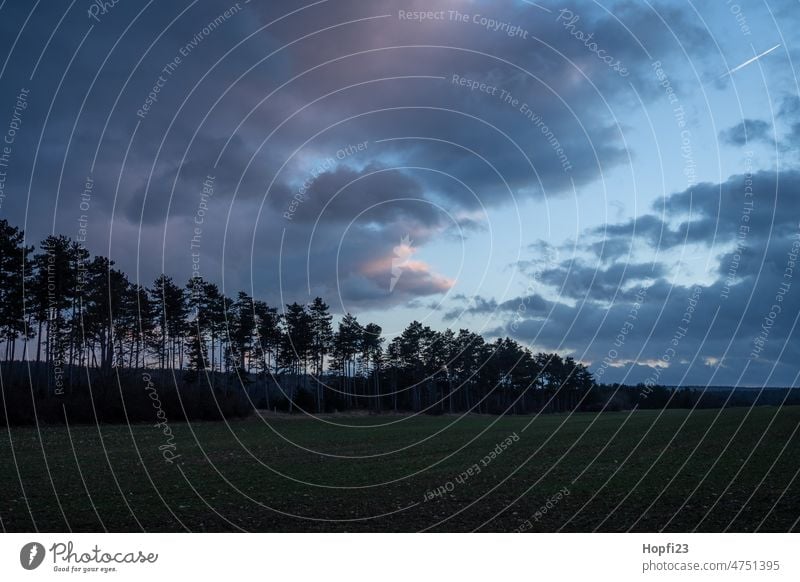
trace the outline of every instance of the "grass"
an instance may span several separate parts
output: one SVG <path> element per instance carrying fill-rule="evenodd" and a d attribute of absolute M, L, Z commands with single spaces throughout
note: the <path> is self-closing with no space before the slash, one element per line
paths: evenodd
<path fill-rule="evenodd" d="M 796 530 L 800 509 L 800 440 L 794 432 L 800 422 L 800 407 L 687 411 L 681 410 L 521 417 L 466 417 L 336 416 L 321 422 L 299 417 L 269 416 L 239 421 L 172 425 L 177 461 L 166 463 L 158 447 L 167 443 L 164 433 L 151 425 L 4 428 L 0 443 L 0 523 L 5 531 L 239 531 L 474 531 L 511 531 L 523 526 L 532 531 L 657 531 L 783 531 Z M 520 438 L 486 464 L 480 461 L 514 432 Z M 481 473 L 455 479 L 476 463 Z M 427 493 L 441 487 L 448 489 L 442 496 Z"/>

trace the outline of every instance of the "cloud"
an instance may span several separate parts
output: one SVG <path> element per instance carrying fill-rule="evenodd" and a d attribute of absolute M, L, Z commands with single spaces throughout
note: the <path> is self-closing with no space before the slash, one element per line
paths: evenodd
<path fill-rule="evenodd" d="M 570 352 L 598 370 L 602 359 L 613 353 L 613 366 L 603 371 L 605 381 L 643 382 L 649 379 L 661 384 L 710 383 L 725 385 L 790 385 L 796 373 L 793 363 L 800 353 L 795 337 L 800 309 L 800 206 L 800 173 L 791 169 L 778 174 L 764 171 L 748 175 L 736 175 L 719 184 L 704 184 L 669 196 L 658 208 L 666 209 L 664 215 L 647 214 L 634 219 L 584 233 L 585 238 L 604 236 L 603 240 L 581 245 L 579 252 L 604 259 L 600 266 L 585 263 L 577 256 L 543 271 L 539 283 L 559 300 L 540 305 L 547 311 L 524 312 L 505 317 L 499 332 L 511 334 L 537 348 Z M 667 268 L 665 259 L 653 265 L 628 260 L 629 248 L 641 244 L 664 255 L 684 244 L 698 245 L 716 259 L 696 284 Z M 491 299 L 481 300 L 487 308 L 473 311 L 487 315 L 525 302 L 523 295 L 498 305 Z M 643 302 L 636 295 L 646 289 Z"/>
<path fill-rule="evenodd" d="M 771 127 L 769 123 L 761 120 L 751 119 L 745 119 L 740 123 L 726 130 L 721 131 L 719 135 L 719 140 L 729 145 L 738 146 L 742 146 L 761 141 L 767 143 L 771 141 L 770 131 Z"/>
<path fill-rule="evenodd" d="M 412 259 L 418 250 L 407 244 L 402 244 L 393 248 L 391 256 L 384 256 L 359 266 L 359 274 L 365 279 L 372 283 L 374 292 L 372 295 L 364 295 L 360 298 L 385 299 L 386 295 L 395 295 L 395 299 L 404 301 L 410 298 L 417 298 L 446 293 L 454 286 L 455 281 L 447 277 L 433 272 L 432 267 L 423 261 Z"/>
<path fill-rule="evenodd" d="M 632 108 L 664 101 L 664 93 L 652 74 L 652 59 L 675 64 L 673 86 L 681 96 L 691 93 L 685 50 L 703 75 L 716 67 L 705 55 L 716 45 L 693 13 L 667 3 L 615 2 L 612 13 L 587 0 L 572 5 L 582 29 L 631 72 L 624 80 L 546 12 L 523 3 L 443 1 L 436 8 L 485 14 L 528 31 L 528 40 L 493 32 L 472 21 L 410 22 L 399 20 L 396 1 L 318 3 L 258 30 L 299 7 L 289 2 L 250 3 L 201 42 L 169 77 L 147 117 L 136 115 L 165 67 L 227 5 L 202 2 L 175 20 L 184 7 L 172 5 L 140 13 L 140 5 L 120 3 L 97 24 L 77 52 L 89 25 L 84 10 L 70 11 L 57 31 L 61 11 L 42 3 L 19 42 L 3 77 L 0 111 L 10 111 L 19 87 L 30 86 L 31 100 L 15 150 L 7 191 L 26 192 L 31 171 L 31 197 L 7 197 L 3 215 L 24 226 L 34 241 L 52 231 L 74 233 L 82 211 L 76 199 L 90 171 L 97 185 L 89 213 L 89 246 L 97 253 L 111 252 L 119 266 L 146 283 L 163 269 L 183 280 L 192 273 L 191 242 L 204 179 L 213 174 L 216 188 L 202 226 L 202 274 L 232 290 L 243 287 L 275 303 L 324 294 L 337 311 L 426 304 L 455 290 L 445 253 L 432 252 L 460 228 L 479 231 L 487 215 L 544 199 L 591 195 L 592 185 L 636 157 L 623 135 Z M 506 297 L 447 302 L 441 310 L 444 320 L 492 318 L 493 325 L 520 320 L 512 333 L 552 349 L 567 349 L 594 362 L 601 360 L 628 314 L 635 289 L 650 285 L 636 340 L 625 345 L 625 359 L 657 362 L 693 289 L 688 281 L 666 282 L 672 271 L 666 259 L 651 265 L 652 251 L 669 254 L 688 244 L 706 247 L 717 262 L 703 281 L 704 314 L 721 305 L 716 325 L 698 314 L 692 333 L 712 329 L 708 342 L 686 338 L 680 349 L 719 358 L 744 313 L 734 353 L 747 356 L 748 335 L 759 328 L 786 263 L 786 248 L 797 225 L 799 176 L 795 171 L 753 173 L 754 192 L 744 255 L 735 256 L 746 201 L 744 174 L 672 194 L 646 213 L 581 233 L 575 257 L 546 253 L 517 265 L 547 289 Z M 728 143 L 767 139 L 770 127 L 758 119 L 747 119 L 719 136 Z M 14 39 L 29 11 L 25 5 L 4 6 L 0 37 Z M 414 241 L 414 255 L 405 257 L 395 286 L 390 293 L 395 246 L 407 235 Z M 470 90 L 453 82 L 454 74 L 498 87 L 496 94 Z M 786 99 L 779 115 L 784 123 L 797 123 L 798 100 Z M 739 264 L 726 301 L 705 299 L 721 296 L 733 261 Z M 769 339 L 776 346 L 789 334 L 783 317 Z M 56 30 L 32 82 L 30 74 L 51 30 Z M 431 9 L 429 1 L 409 0 L 403 10 Z M 369 147 L 341 157 L 337 153 L 367 141 Z"/>
<path fill-rule="evenodd" d="M 464 304 L 459 308 L 455 308 L 448 311 L 442 316 L 445 321 L 455 321 L 467 316 L 479 314 L 487 314 L 496 312 L 499 306 L 496 300 L 490 298 L 488 299 L 478 295 L 468 298 L 462 295 L 452 298 L 456 301 L 460 301 Z"/>
<path fill-rule="evenodd" d="M 605 268 L 583 264 L 576 260 L 572 260 L 564 262 L 556 267 L 544 271 L 540 278 L 541 283 L 557 289 L 559 294 L 565 298 L 609 302 L 622 290 L 643 282 L 662 278 L 666 273 L 665 267 L 659 263 L 636 264 L 619 262 Z"/>
<path fill-rule="evenodd" d="M 583 249 L 595 257 L 607 261 L 617 260 L 626 256 L 639 244 L 653 250 L 668 251 L 691 245 L 707 245 L 712 252 L 721 252 L 745 231 L 748 244 L 763 244 L 767 239 L 786 236 L 795 231 L 800 210 L 800 202 L 795 193 L 800 191 L 800 170 L 789 169 L 779 173 L 764 170 L 746 174 L 733 175 L 721 183 L 703 183 L 668 196 L 652 205 L 652 212 L 625 221 L 591 229 L 584 238 Z"/>

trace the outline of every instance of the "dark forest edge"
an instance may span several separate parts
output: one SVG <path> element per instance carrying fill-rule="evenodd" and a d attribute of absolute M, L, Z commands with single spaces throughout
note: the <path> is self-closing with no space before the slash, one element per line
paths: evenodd
<path fill-rule="evenodd" d="M 508 337 L 489 342 L 469 329 L 436 331 L 415 321 L 385 346 L 381 327 L 373 323 L 362 325 L 353 314 L 345 314 L 335 329 L 328 305 L 318 297 L 307 305 L 292 303 L 279 310 L 240 291 L 235 298 L 226 297 L 216 285 L 195 276 L 182 288 L 166 275 L 159 276 L 149 288 L 134 283 L 106 257 L 91 256 L 81 245 L 64 236 L 50 236 L 40 243 L 40 252 L 25 244 L 24 232 L 0 219 L 0 339 L 5 350 L 0 375 L 3 399 L 0 424 L 184 421 L 243 417 L 260 408 L 286 412 L 327 413 L 343 411 L 512 414 L 553 412 L 798 403 L 797 391 L 725 393 L 652 387 L 598 386 L 585 365 L 554 353 L 534 353 Z"/>

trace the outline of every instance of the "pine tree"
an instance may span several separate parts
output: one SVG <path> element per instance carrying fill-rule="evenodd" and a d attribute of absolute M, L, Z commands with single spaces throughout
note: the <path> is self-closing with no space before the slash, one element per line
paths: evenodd
<path fill-rule="evenodd" d="M 372 393 L 374 401 L 374 406 L 376 410 L 380 411 L 381 407 L 380 392 L 380 383 L 381 365 L 383 358 L 383 346 L 382 329 L 378 324 L 370 323 L 365 326 L 361 344 L 362 358 L 365 363 L 367 375 L 367 382 L 371 379 L 373 388 Z"/>
<path fill-rule="evenodd" d="M 134 354 L 132 368 L 137 369 L 146 367 L 146 349 L 148 345 L 151 345 L 156 336 L 157 324 L 155 308 L 148 292 L 142 285 L 134 285 L 129 296 L 134 305 L 135 320 L 133 326 Z"/>
<path fill-rule="evenodd" d="M 283 339 L 283 333 L 281 327 L 281 317 L 277 312 L 277 308 L 272 308 L 262 301 L 256 301 L 254 307 L 256 318 L 256 334 L 258 339 L 259 353 L 259 358 L 261 365 L 261 370 L 265 376 L 271 372 L 277 377 L 279 371 L 279 354 Z"/>
<path fill-rule="evenodd" d="M 279 372 L 279 354 L 283 339 L 283 333 L 281 327 L 281 318 L 276 308 L 270 308 L 264 301 L 255 301 L 254 305 L 256 332 L 257 359 L 261 375 L 266 384 L 265 393 L 266 406 L 270 409 L 269 388 L 271 383 L 267 376 L 277 379 Z"/>
<path fill-rule="evenodd" d="M 306 374 L 312 348 L 313 336 L 311 322 L 311 317 L 305 307 L 297 303 L 286 306 L 286 311 L 284 315 L 285 333 L 283 337 L 284 345 L 281 351 L 281 356 L 286 366 L 295 376 L 289 387 L 289 408 L 292 412 L 295 389 L 301 373 Z"/>
<path fill-rule="evenodd" d="M 32 262 L 30 256 L 34 248 L 24 245 L 24 232 L 12 226 L 5 220 L 0 220 L 0 336 L 5 344 L 5 360 L 14 359 L 16 342 L 21 336 L 27 342 L 30 336 L 27 332 L 24 294 L 26 286 L 31 280 Z"/>
<path fill-rule="evenodd" d="M 35 305 L 33 309 L 39 325 L 37 353 L 37 362 L 39 360 L 43 336 L 42 325 L 46 325 L 44 341 L 45 360 L 48 366 L 47 383 L 47 392 L 52 393 L 54 384 L 59 390 L 70 342 L 73 335 L 70 330 L 70 320 L 67 316 L 67 311 L 73 304 L 75 293 L 78 288 L 77 276 L 71 257 L 72 242 L 66 236 L 48 236 L 40 245 L 41 253 L 34 256 L 36 274 L 33 285 Z"/>
<path fill-rule="evenodd" d="M 329 306 L 318 296 L 311 304 L 308 309 L 310 317 L 312 340 L 311 354 L 312 362 L 312 371 L 316 385 L 317 412 L 322 412 L 324 408 L 324 400 L 322 375 L 324 367 L 325 358 L 329 351 L 333 340 L 332 317 L 329 312 Z"/>
<path fill-rule="evenodd" d="M 252 298 L 244 292 L 239 292 L 237 299 L 233 306 L 229 322 L 231 363 L 244 382 L 246 380 L 246 376 L 249 371 L 249 361 L 253 346 L 253 337 L 255 330 L 255 316 Z"/>
<path fill-rule="evenodd" d="M 361 352 L 361 347 L 363 339 L 363 328 L 354 316 L 348 313 L 341 320 L 333 340 L 333 368 L 339 372 L 341 389 L 344 394 L 348 405 L 358 404 L 355 377 L 357 370 L 358 356 Z"/>
<path fill-rule="evenodd" d="M 187 335 L 187 347 L 188 370 L 185 376 L 187 382 L 192 383 L 197 382 L 201 373 L 205 373 L 207 369 L 207 360 L 206 345 L 199 327 L 193 325 Z"/>
<path fill-rule="evenodd" d="M 130 285 L 124 273 L 112 268 L 114 263 L 103 257 L 96 256 L 87 266 L 87 291 L 83 314 L 83 334 L 89 340 L 92 357 L 96 358 L 95 346 L 100 355 L 99 366 L 103 371 L 108 372 L 116 365 L 122 367 L 124 363 L 124 340 L 129 334 L 134 323 L 134 313 L 126 304 L 131 300 Z"/>
<path fill-rule="evenodd" d="M 217 368 L 217 361 L 216 357 L 217 351 L 217 341 L 225 332 L 226 328 L 225 299 L 220 292 L 216 284 L 210 283 L 205 283 L 204 291 L 206 316 L 210 341 L 210 364 L 209 369 L 214 373 Z"/>
<path fill-rule="evenodd" d="M 175 368 L 176 362 L 182 367 L 182 360 L 184 337 L 189 309 L 187 304 L 185 291 L 177 286 L 170 277 L 162 274 L 155 281 L 150 291 L 150 295 L 154 305 L 159 328 L 159 340 L 156 346 L 156 352 L 159 358 L 162 370 L 168 362 L 170 367 Z"/>

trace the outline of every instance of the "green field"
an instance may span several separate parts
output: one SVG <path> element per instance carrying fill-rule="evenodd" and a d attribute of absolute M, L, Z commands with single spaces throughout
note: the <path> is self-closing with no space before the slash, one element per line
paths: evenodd
<path fill-rule="evenodd" d="M 654 531 L 665 527 L 669 531 L 787 531 L 796 527 L 800 511 L 800 439 L 795 432 L 800 422 L 800 407 L 742 409 L 656 412 L 555 415 L 535 417 L 474 417 L 329 416 L 322 422 L 300 417 L 266 416 L 236 422 L 174 424 L 176 462 L 166 464 L 159 449 L 167 440 L 161 430 L 149 425 L 115 426 L 31 427 L 4 429 L 0 448 L 0 518 L 4 531 L 187 531 L 471 531 L 513 531 L 530 519 L 530 531 Z M 482 462 L 498 443 L 515 433 L 521 437 L 491 460 Z M 481 472 L 455 479 L 477 463 Z M 448 490 L 441 495 L 427 493 L 441 487 Z"/>

